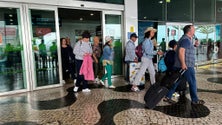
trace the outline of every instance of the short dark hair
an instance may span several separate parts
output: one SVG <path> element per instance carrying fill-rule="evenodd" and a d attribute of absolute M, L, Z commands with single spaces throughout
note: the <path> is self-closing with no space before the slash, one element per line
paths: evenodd
<path fill-rule="evenodd" d="M 130 36 L 130 38 L 134 37 L 137 38 L 139 37 L 135 34 L 137 33 L 132 33 Z"/>
<path fill-rule="evenodd" d="M 89 30 L 88 32 L 87 30 L 82 33 L 82 38 L 90 38 L 91 36 L 89 32 Z"/>
<path fill-rule="evenodd" d="M 188 33 L 193 25 L 186 25 L 183 29 L 184 34 Z"/>

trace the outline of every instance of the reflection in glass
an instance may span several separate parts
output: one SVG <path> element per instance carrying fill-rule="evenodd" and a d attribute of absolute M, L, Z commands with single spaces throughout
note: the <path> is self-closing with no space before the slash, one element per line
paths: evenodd
<path fill-rule="evenodd" d="M 191 22 L 192 20 L 192 13 L 193 9 L 192 4 L 193 0 L 169 0 L 171 1 L 167 3 L 167 21 L 186 22 Z"/>
<path fill-rule="evenodd" d="M 215 6 L 214 2 L 215 4 L 214 0 L 195 0 L 195 22 L 214 22 L 215 20 Z"/>
<path fill-rule="evenodd" d="M 165 21 L 165 0 L 138 0 L 138 19 L 141 20 L 152 20 L 161 21 Z"/>
<path fill-rule="evenodd" d="M 217 45 L 215 39 L 214 40 L 215 32 L 215 26 L 213 25 L 196 25 L 195 28 L 196 29 L 195 36 L 198 38 L 199 44 L 200 42 L 199 46 L 196 47 L 196 61 L 199 63 L 206 63 L 206 61 L 212 61 L 216 59 L 218 59 L 217 55 L 215 55 L 215 53 L 214 49 L 216 46 Z"/>
<path fill-rule="evenodd" d="M 32 26 L 32 42 L 31 40 L 33 47 L 33 56 L 35 59 L 35 67 L 37 83 L 36 82 L 37 87 L 40 86 L 44 86 L 48 85 L 57 84 L 59 83 L 58 60 L 57 47 L 57 41 L 56 36 L 54 11 L 34 10 L 30 10 Z"/>
<path fill-rule="evenodd" d="M 21 31 L 20 16 L 19 9 L 13 8 L 0 8 L 0 80 L 1 78 L 0 87 L 0 92 L 4 92 L 17 90 L 24 89 L 26 88 L 25 73 L 24 65 L 22 41 Z"/>

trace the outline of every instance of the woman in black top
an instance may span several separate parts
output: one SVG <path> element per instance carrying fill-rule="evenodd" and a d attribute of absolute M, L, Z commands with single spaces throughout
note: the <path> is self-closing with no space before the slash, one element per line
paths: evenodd
<path fill-rule="evenodd" d="M 60 40 L 61 44 L 61 51 L 62 63 L 62 67 L 63 79 L 65 80 L 69 79 L 69 75 L 70 73 L 73 80 L 75 79 L 75 67 L 74 63 L 75 59 L 75 55 L 73 54 L 73 50 L 71 46 L 67 45 L 67 42 L 65 38 L 61 38 Z"/>

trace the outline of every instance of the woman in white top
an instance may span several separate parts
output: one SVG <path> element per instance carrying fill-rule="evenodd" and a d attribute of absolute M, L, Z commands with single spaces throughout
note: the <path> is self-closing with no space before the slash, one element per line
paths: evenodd
<path fill-rule="evenodd" d="M 81 81 L 83 84 L 83 88 L 82 92 L 88 92 L 92 91 L 88 88 L 88 82 L 85 80 L 83 75 L 79 75 L 80 69 L 82 65 L 84 56 L 90 54 L 88 55 L 92 55 L 92 48 L 89 42 L 90 37 L 91 37 L 89 32 L 88 31 L 84 31 L 82 35 L 82 39 L 77 42 L 75 46 L 73 51 L 75 55 L 76 60 L 75 64 L 76 64 L 77 75 L 77 79 L 76 84 L 73 90 L 75 92 L 77 92 L 79 87 L 80 87 Z"/>

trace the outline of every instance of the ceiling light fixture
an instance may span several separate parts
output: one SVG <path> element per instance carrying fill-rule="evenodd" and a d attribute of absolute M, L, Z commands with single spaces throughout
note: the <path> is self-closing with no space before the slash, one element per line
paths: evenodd
<path fill-rule="evenodd" d="M 161 4 L 164 2 L 162 0 L 158 2 Z"/>
<path fill-rule="evenodd" d="M 95 14 L 92 13 L 89 15 L 93 16 Z"/>
<path fill-rule="evenodd" d="M 82 19 L 84 18 L 80 18 L 80 21 L 84 20 Z"/>

